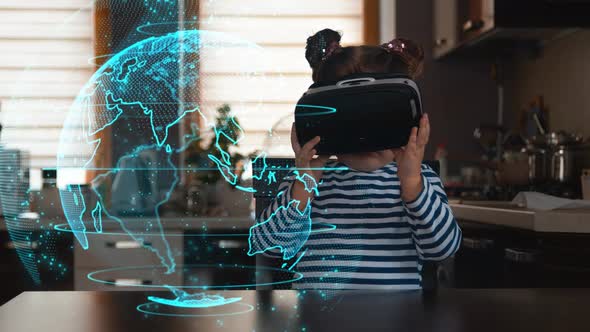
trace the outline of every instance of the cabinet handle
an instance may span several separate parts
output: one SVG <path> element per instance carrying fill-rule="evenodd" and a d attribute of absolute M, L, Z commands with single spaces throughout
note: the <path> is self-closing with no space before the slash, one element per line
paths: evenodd
<path fill-rule="evenodd" d="M 462 25 L 463 32 L 469 32 L 476 31 L 482 29 L 484 25 L 484 21 L 481 19 L 477 19 L 479 20 L 468 20 Z"/>
<path fill-rule="evenodd" d="M 435 44 L 437 47 L 441 47 L 447 44 L 447 39 L 445 38 L 439 38 L 435 40 Z"/>
<path fill-rule="evenodd" d="M 117 241 L 113 242 L 108 242 L 106 243 L 106 247 L 110 248 L 121 249 L 138 249 L 143 247 L 144 246 L 150 246 L 151 244 L 150 242 L 146 242 L 130 241 Z"/>
<path fill-rule="evenodd" d="M 118 278 L 120 279 L 115 279 L 107 280 L 108 283 L 115 287 L 140 286 L 141 285 L 151 285 L 153 281 L 149 280 L 140 279 L 136 279 Z"/>
<path fill-rule="evenodd" d="M 490 239 L 480 239 L 464 237 L 462 241 L 462 245 L 467 248 L 474 249 L 483 250 L 492 248 L 494 244 L 494 241 Z"/>
<path fill-rule="evenodd" d="M 227 249 L 246 248 L 247 246 L 247 244 L 241 241 L 229 240 L 220 240 L 218 243 L 219 248 L 223 249 Z"/>
<path fill-rule="evenodd" d="M 36 241 L 20 241 L 16 240 L 18 241 L 9 241 L 5 243 L 4 247 L 11 250 L 16 249 L 28 249 L 35 250 L 39 248 L 39 243 Z"/>
<path fill-rule="evenodd" d="M 537 256 L 538 256 L 537 252 L 517 249 L 515 248 L 506 248 L 505 251 L 505 258 L 510 261 L 515 262 L 519 262 L 532 263 L 537 261 Z"/>

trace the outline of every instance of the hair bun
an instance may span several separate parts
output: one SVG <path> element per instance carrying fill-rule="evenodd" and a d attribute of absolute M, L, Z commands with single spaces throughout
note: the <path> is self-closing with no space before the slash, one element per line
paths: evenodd
<path fill-rule="evenodd" d="M 400 38 L 395 38 L 389 42 L 382 45 L 382 47 L 392 54 L 397 55 L 408 65 L 408 71 L 410 76 L 415 77 L 419 76 L 422 72 L 424 57 L 424 51 L 422 47 L 414 42 L 408 39 Z"/>
<path fill-rule="evenodd" d="M 324 59 L 334 52 L 334 50 L 340 47 L 341 34 L 336 31 L 329 29 L 324 29 L 307 38 L 307 40 L 305 56 L 311 68 L 317 68 L 321 64 Z"/>

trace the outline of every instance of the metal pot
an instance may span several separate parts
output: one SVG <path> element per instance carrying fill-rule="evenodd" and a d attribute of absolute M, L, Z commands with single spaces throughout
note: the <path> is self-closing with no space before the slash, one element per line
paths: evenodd
<path fill-rule="evenodd" d="M 549 179 L 561 183 L 570 183 L 575 177 L 574 155 L 576 155 L 583 138 L 579 135 L 573 134 L 563 131 L 549 133 L 545 135 L 531 137 L 527 141 L 527 146 L 525 149 L 528 155 L 529 173 L 529 179 L 531 183 L 541 183 Z"/>
<path fill-rule="evenodd" d="M 549 174 L 549 157 L 548 153 L 546 149 L 533 146 L 529 145 L 522 151 L 527 154 L 528 168 L 528 178 L 530 183 L 540 183 L 546 181 Z"/>
<path fill-rule="evenodd" d="M 568 183 L 572 181 L 575 177 L 574 170 L 574 158 L 576 149 L 572 146 L 563 145 L 559 145 L 552 149 L 551 160 L 551 178 L 555 181 L 562 183 Z"/>
<path fill-rule="evenodd" d="M 582 142 L 582 136 L 575 134 L 570 133 L 563 131 L 559 131 L 557 132 L 552 132 L 545 135 L 546 142 L 549 146 L 556 147 L 567 145 L 576 144 Z"/>

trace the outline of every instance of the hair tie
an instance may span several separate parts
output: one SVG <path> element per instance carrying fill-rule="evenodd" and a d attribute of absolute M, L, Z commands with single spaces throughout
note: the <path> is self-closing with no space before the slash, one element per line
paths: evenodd
<path fill-rule="evenodd" d="M 340 44 L 341 36 L 339 32 L 329 29 L 323 29 L 307 39 L 305 57 L 312 68 L 317 68 L 329 57 L 335 53 L 335 51 L 341 48 Z"/>
<path fill-rule="evenodd" d="M 407 51 L 408 44 L 405 40 L 400 38 L 396 38 L 387 43 L 382 44 L 381 47 L 388 51 L 388 52 L 397 54 L 403 56 Z"/>
<path fill-rule="evenodd" d="M 396 38 L 387 43 L 381 45 L 384 49 L 390 52 L 403 53 L 406 46 L 403 40 L 399 39 Z"/>
<path fill-rule="evenodd" d="M 409 40 L 401 38 L 395 38 L 389 42 L 381 45 L 381 47 L 391 54 L 399 56 L 408 66 L 409 71 L 412 76 L 420 75 L 422 67 L 422 63 L 424 59 L 424 52 L 422 47 Z"/>
<path fill-rule="evenodd" d="M 338 49 L 342 47 L 338 41 L 332 41 L 327 47 L 322 49 L 323 54 L 322 59 L 322 61 L 324 61 L 336 51 Z"/>

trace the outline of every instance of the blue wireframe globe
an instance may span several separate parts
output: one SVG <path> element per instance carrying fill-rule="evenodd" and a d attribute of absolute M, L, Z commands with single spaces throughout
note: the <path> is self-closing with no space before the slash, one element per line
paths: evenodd
<path fill-rule="evenodd" d="M 179 162 L 181 153 L 198 138 L 196 125 L 192 125 L 193 131 L 186 132 L 186 121 L 207 123 L 204 101 L 209 98 L 199 90 L 208 80 L 204 66 L 228 55 L 236 60 L 231 64 L 239 69 L 230 74 L 237 79 L 245 79 L 251 83 L 263 78 L 260 73 L 261 47 L 232 35 L 217 32 L 194 30 L 184 30 L 143 40 L 110 57 L 94 74 L 81 90 L 71 108 L 61 134 L 57 165 L 59 174 L 71 170 L 86 171 L 90 176 L 90 186 L 71 184 L 60 190 L 61 201 L 67 221 L 80 245 L 86 249 L 89 245 L 87 232 L 102 232 L 104 222 L 116 222 L 130 236 L 158 256 L 163 266 L 171 273 L 175 270 L 174 248 L 170 248 L 159 215 L 159 208 L 170 199 L 171 193 L 179 182 Z M 222 95 L 228 91 L 209 83 L 206 94 Z M 97 167 L 100 158 L 108 154 L 114 156 L 110 167 Z M 80 145 L 88 148 L 80 151 Z"/>

